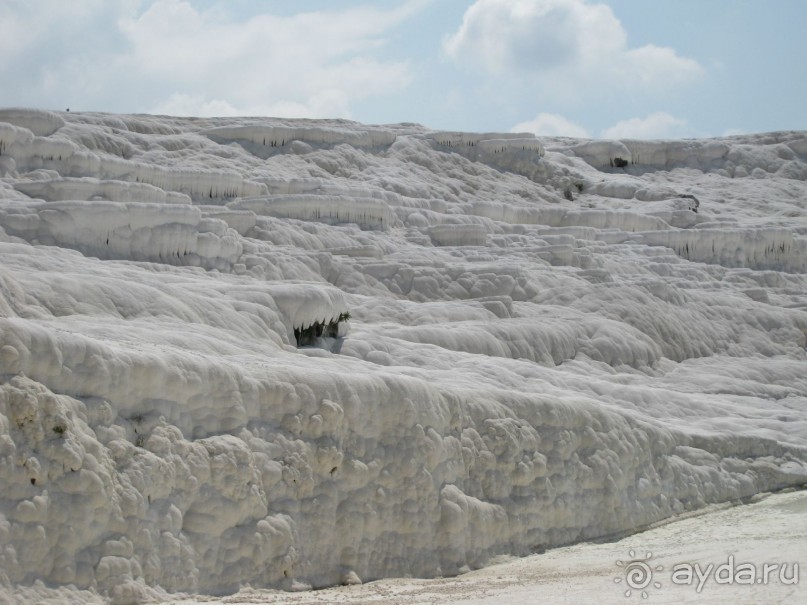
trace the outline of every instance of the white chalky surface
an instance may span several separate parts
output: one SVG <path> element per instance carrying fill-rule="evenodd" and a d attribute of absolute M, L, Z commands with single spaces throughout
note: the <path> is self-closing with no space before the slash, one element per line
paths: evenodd
<path fill-rule="evenodd" d="M 726 508 L 722 505 L 683 516 L 671 523 L 620 539 L 573 545 L 518 559 L 504 561 L 460 576 L 428 580 L 394 579 L 295 593 L 247 588 L 227 597 L 157 597 L 153 602 L 162 605 L 308 605 L 337 604 L 430 605 L 436 603 L 459 605 L 534 605 L 541 602 L 556 605 L 628 605 L 632 603 L 664 604 L 735 605 L 742 603 L 785 605 L 807 602 L 807 491 L 767 496 L 754 503 Z M 54 598 L 57 593 L 40 590 L 40 596 Z"/>
<path fill-rule="evenodd" d="M 301 590 L 383 578 L 448 576 L 482 567 L 503 555 L 517 556 L 641 527 L 693 510 L 807 482 L 807 132 L 789 132 L 689 141 L 589 141 L 433 131 L 414 125 L 367 126 L 345 121 L 171 118 L 3 109 L 0 120 L 0 603 L 41 603 L 50 589 L 64 602 L 133 603 L 174 593 L 226 595 L 245 587 Z M 321 339 L 317 348 L 296 348 L 294 329 L 339 321 L 339 338 Z"/>

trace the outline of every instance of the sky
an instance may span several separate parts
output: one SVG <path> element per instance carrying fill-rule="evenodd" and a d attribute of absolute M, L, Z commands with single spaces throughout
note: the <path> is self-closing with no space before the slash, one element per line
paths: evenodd
<path fill-rule="evenodd" d="M 61 110 L 208 116 L 263 116 L 348 119 L 377 124 L 416 122 L 434 129 L 507 132 L 599 138 L 686 138 L 784 130 L 807 130 L 807 0 L 791 0 L 287 0 L 0 0 L 0 107 L 22 106 Z"/>

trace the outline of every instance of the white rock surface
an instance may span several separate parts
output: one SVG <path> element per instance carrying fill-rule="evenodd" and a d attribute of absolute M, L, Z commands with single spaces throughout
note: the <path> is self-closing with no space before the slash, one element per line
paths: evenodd
<path fill-rule="evenodd" d="M 293 605 L 382 603 L 396 605 L 426 605 L 443 602 L 458 605 L 531 605 L 542 602 L 573 605 L 593 603 L 614 604 L 643 602 L 661 604 L 731 605 L 738 603 L 764 603 L 768 605 L 787 605 L 807 601 L 804 542 L 807 537 L 807 492 L 770 495 L 750 504 L 733 507 L 717 506 L 618 540 L 577 544 L 518 559 L 509 560 L 456 577 L 427 580 L 389 579 L 358 586 L 346 585 L 313 592 L 294 593 L 246 588 L 228 599 L 158 598 L 159 605 L 187 605 L 237 603 L 245 605 Z M 39 590 L 42 596 L 55 593 Z"/>
<path fill-rule="evenodd" d="M 589 142 L 505 134 L 436 133 L 417 126 L 368 127 L 343 121 L 200 119 L 2 110 L 0 114 L 0 528 L 0 602 L 41 602 L 41 581 L 68 601 L 130 603 L 173 592 L 225 594 L 246 586 L 291 589 L 363 582 L 385 577 L 451 575 L 486 565 L 500 555 L 518 555 L 637 528 L 683 512 L 807 482 L 807 217 L 807 149 L 803 132 L 684 142 Z M 319 348 L 295 348 L 294 329 L 340 320 L 349 312 L 353 319 Z M 263 153 L 263 135 L 282 140 Z"/>

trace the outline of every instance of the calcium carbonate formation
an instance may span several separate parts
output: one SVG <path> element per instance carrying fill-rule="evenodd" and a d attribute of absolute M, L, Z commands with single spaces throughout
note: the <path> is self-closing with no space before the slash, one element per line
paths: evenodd
<path fill-rule="evenodd" d="M 0 109 L 0 603 L 138 602 L 170 592 L 225 594 L 246 586 L 298 589 L 396 576 L 461 574 L 493 559 L 633 530 L 689 510 L 807 482 L 807 134 L 791 132 L 698 141 L 579 141 L 523 135 L 435 132 L 413 125 L 374 127 L 343 121 L 197 119 Z"/>

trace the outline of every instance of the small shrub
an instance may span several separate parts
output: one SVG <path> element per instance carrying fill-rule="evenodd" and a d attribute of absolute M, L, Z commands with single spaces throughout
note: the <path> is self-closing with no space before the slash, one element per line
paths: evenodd
<path fill-rule="evenodd" d="M 52 428 L 53 432 L 59 435 L 63 435 L 66 431 L 67 430 L 65 425 L 56 425 Z"/>

